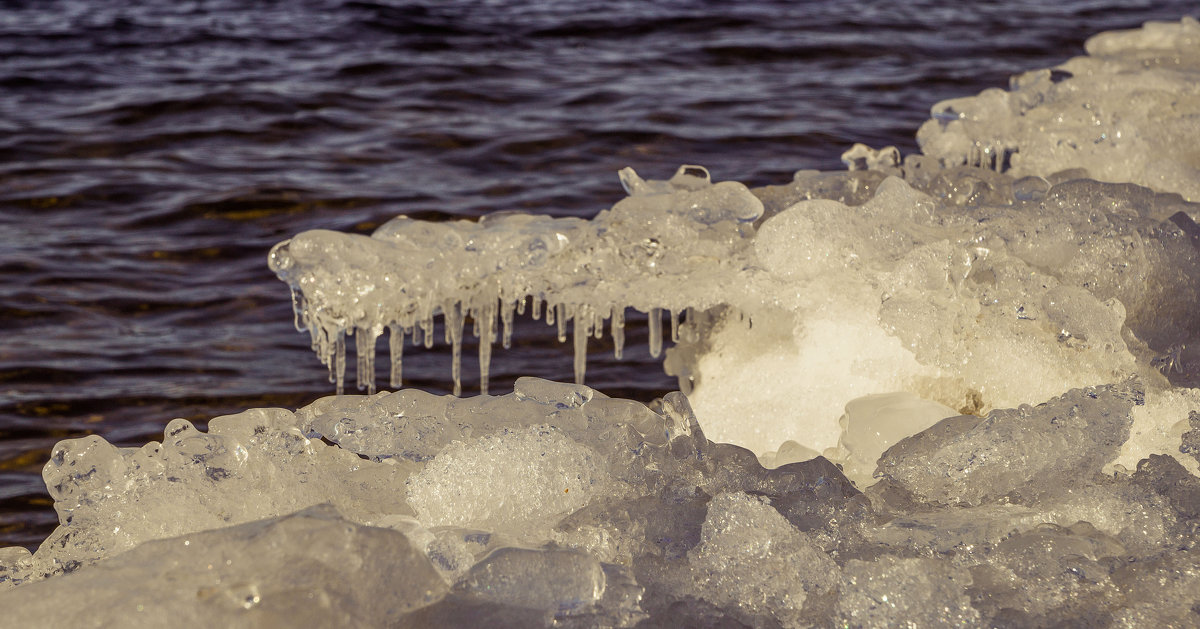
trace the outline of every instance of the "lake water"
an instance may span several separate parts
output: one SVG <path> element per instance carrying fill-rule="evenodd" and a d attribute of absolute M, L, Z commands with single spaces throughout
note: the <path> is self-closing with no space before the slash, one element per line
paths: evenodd
<path fill-rule="evenodd" d="M 302 230 L 321 228 L 364 233 L 399 213 L 429 220 L 474 217 L 497 209 L 589 217 L 623 197 L 615 171 L 629 165 L 646 177 L 667 178 L 681 162 L 706 165 L 715 177 L 757 185 L 785 182 L 799 169 L 841 169 L 839 155 L 855 141 L 916 151 L 913 134 L 936 101 L 1006 85 L 1010 73 L 1053 65 L 1081 52 L 1087 35 L 1196 12 L 1193 1 L 849 2 L 372 2 L 324 0 L 277 2 L 121 1 L 8 2 L 0 10 L 0 487 L 0 545 L 36 545 L 57 523 L 39 473 L 55 441 L 93 433 L 127 446 L 158 438 L 170 418 L 204 419 L 257 406 L 298 407 L 333 391 L 305 336 L 294 331 L 288 289 L 265 267 L 268 248 Z M 645 331 L 632 319 L 625 361 L 615 361 L 597 344 L 588 368 L 588 384 L 613 395 L 648 401 L 675 386 L 646 351 Z M 570 380 L 572 351 L 540 323 L 524 321 L 510 351 L 496 350 L 491 391 L 503 393 L 520 374 Z M 450 391 L 448 348 L 405 351 L 406 384 L 441 393 Z"/>

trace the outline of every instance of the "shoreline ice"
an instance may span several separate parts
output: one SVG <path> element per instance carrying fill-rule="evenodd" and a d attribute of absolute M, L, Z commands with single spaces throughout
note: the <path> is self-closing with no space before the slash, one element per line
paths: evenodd
<path fill-rule="evenodd" d="M 306 231 L 271 250 L 270 267 L 292 286 L 297 319 L 341 392 L 348 336 L 355 338 L 359 382 L 370 394 L 327 397 L 297 411 L 259 409 L 212 420 L 207 433 L 174 419 L 160 443 L 118 449 L 97 436 L 61 442 L 43 472 L 61 524 L 36 553 L 0 548 L 0 603 L 15 623 L 150 626 L 170 618 L 234 626 L 317 625 L 460 626 L 665 626 L 730 622 L 748 626 L 1031 625 L 1164 626 L 1197 622 L 1200 558 L 1193 542 L 1200 522 L 1200 363 L 1190 346 L 1200 334 L 1200 204 L 1200 91 L 1200 23 L 1189 18 L 1091 38 L 1087 56 L 1013 78 L 1012 89 L 938 103 L 918 135 L 924 156 L 857 145 L 843 156 L 848 172 L 799 171 L 791 184 L 752 189 L 686 165 L 668 181 L 644 180 L 628 168 L 619 175 L 629 197 L 590 221 L 498 213 L 475 222 L 431 223 L 397 217 L 370 237 Z M 403 342 L 433 343 L 437 315 L 453 351 L 456 392 L 464 324 L 470 319 L 479 342 L 484 393 L 492 341 L 509 344 L 512 318 L 526 310 L 574 337 L 576 385 L 521 378 L 510 395 L 460 398 L 408 390 L 374 393 L 374 343 L 389 331 L 393 388 L 401 385 Z M 626 307 L 650 313 L 652 355 L 670 338 L 664 364 L 683 390 L 646 406 L 585 388 L 587 340 L 608 328 L 619 356 Z"/>

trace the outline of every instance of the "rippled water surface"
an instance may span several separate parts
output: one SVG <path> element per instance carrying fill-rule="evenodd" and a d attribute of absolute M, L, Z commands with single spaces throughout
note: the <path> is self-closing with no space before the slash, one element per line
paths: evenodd
<path fill-rule="evenodd" d="M 332 392 L 323 369 L 293 326 L 287 288 L 268 271 L 264 259 L 271 245 L 305 229 L 323 228 L 365 233 L 397 213 L 438 221 L 507 209 L 588 217 L 622 197 L 615 171 L 629 165 L 648 177 L 668 177 L 681 162 L 707 165 L 716 179 L 737 179 L 752 185 L 787 182 L 795 169 L 840 169 L 839 155 L 855 141 L 916 151 L 912 136 L 934 101 L 1006 85 L 1008 74 L 1064 61 L 1093 33 L 1195 12 L 1194 2 L 838 2 L 368 2 L 304 0 L 285 2 L 78 1 L 7 3 L 0 10 L 0 487 L 0 545 L 36 545 L 57 522 L 38 474 L 56 440 L 93 433 L 127 446 L 159 438 L 167 421 L 180 415 L 198 421 L 255 406 L 297 407 Z M 674 386 L 645 351 L 644 331 L 632 325 L 626 361 L 616 362 L 595 347 L 587 383 L 613 394 L 649 401 Z M 511 351 L 496 351 L 492 391 L 505 391 L 518 374 L 570 379 L 570 346 L 559 346 L 540 323 L 524 322 Z M 440 348 L 405 352 L 409 385 L 447 393 L 450 357 Z"/>

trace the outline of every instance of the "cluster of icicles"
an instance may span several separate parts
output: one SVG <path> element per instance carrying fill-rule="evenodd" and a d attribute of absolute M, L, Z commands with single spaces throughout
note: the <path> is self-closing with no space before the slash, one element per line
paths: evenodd
<path fill-rule="evenodd" d="M 452 347 L 452 374 L 454 395 L 461 395 L 461 361 L 465 322 L 472 319 L 472 333 L 478 340 L 478 355 L 480 370 L 480 394 L 488 395 L 489 371 L 493 346 L 497 339 L 497 314 L 501 320 L 500 341 L 504 349 L 510 349 L 514 316 L 529 313 L 533 320 L 544 318 L 546 324 L 557 327 L 558 342 L 566 342 L 568 322 L 572 325 L 574 352 L 574 381 L 581 385 L 585 381 L 588 337 L 602 339 L 605 322 L 609 323 L 615 358 L 622 360 L 625 340 L 625 306 L 608 306 L 602 309 L 587 305 L 545 302 L 540 296 L 532 295 L 517 299 L 478 300 L 467 306 L 462 302 L 449 303 L 431 311 L 416 322 L 394 322 L 387 324 L 390 358 L 390 387 L 401 388 L 404 345 L 407 337 L 414 346 L 433 347 L 435 338 L 435 314 L 443 314 L 443 341 Z M 323 322 L 305 307 L 303 295 L 293 288 L 297 330 L 310 332 L 314 352 L 329 369 L 331 383 L 335 383 L 339 394 L 343 393 L 346 369 L 346 334 L 355 338 L 357 388 L 372 394 L 376 392 L 375 375 L 376 343 L 382 329 L 354 328 L 347 329 Z M 649 351 L 653 358 L 660 358 L 663 342 L 662 320 L 663 308 L 652 308 L 648 314 Z M 680 340 L 681 313 L 668 309 L 672 342 Z"/>
<path fill-rule="evenodd" d="M 291 287 L 297 330 L 309 332 L 313 348 L 341 393 L 344 387 L 347 334 L 356 338 L 358 387 L 374 393 L 375 341 L 387 331 L 391 357 L 391 387 L 401 387 L 404 341 L 429 348 L 434 344 L 436 316 L 442 315 L 445 341 L 452 347 L 454 394 L 461 395 L 461 353 L 466 319 L 471 319 L 473 335 L 478 339 L 481 393 L 487 394 L 492 349 L 498 335 L 505 349 L 511 344 L 514 317 L 527 312 L 557 328 L 559 342 L 566 341 L 568 325 L 573 329 L 575 382 L 584 383 L 588 337 L 601 338 L 607 320 L 617 359 L 622 358 L 626 309 L 648 314 L 650 354 L 656 358 L 662 353 L 663 311 L 668 312 L 672 339 L 678 342 L 684 311 L 716 307 L 724 296 L 677 290 L 697 273 L 733 279 L 745 266 L 744 248 L 753 240 L 753 222 L 763 215 L 763 203 L 739 182 L 712 183 L 705 168 L 685 165 L 668 181 L 643 180 L 629 168 L 619 174 L 629 196 L 591 220 L 508 213 L 487 214 L 478 221 L 426 222 L 401 216 L 379 227 L 371 237 L 320 230 L 307 231 L 277 245 L 269 255 L 269 266 Z"/>

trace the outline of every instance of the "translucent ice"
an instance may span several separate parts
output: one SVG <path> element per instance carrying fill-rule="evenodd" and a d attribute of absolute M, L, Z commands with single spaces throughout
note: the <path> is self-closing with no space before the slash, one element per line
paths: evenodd
<path fill-rule="evenodd" d="M 368 237 L 309 231 L 275 247 L 270 265 L 292 287 L 298 322 L 342 389 L 348 335 L 354 337 L 360 383 L 370 395 L 327 397 L 295 412 L 265 408 L 212 420 L 206 432 L 174 419 L 159 443 L 120 449 L 95 436 L 59 443 L 44 473 L 61 525 L 36 552 L 0 548 L 0 609 L 21 625 L 273 625 L 653 627 L 698 626 L 1193 626 L 1200 606 L 1196 533 L 1200 528 L 1200 404 L 1196 304 L 1200 302 L 1200 211 L 1181 197 L 1194 183 L 1196 22 L 1188 20 L 1092 39 L 1088 58 L 1016 79 L 1013 89 L 934 108 L 939 121 L 922 132 L 926 156 L 855 146 L 844 155 L 850 172 L 800 171 L 789 184 L 752 190 L 685 165 L 668 181 L 644 180 L 628 169 L 618 174 L 629 197 L 590 221 L 497 213 L 476 222 L 433 223 L 398 217 Z M 607 320 L 619 355 L 627 306 L 650 314 L 650 345 L 684 389 L 647 405 L 606 396 L 585 386 L 522 377 L 509 395 L 462 398 L 407 390 L 373 393 L 374 347 L 388 333 L 394 386 L 400 386 L 403 342 L 432 344 L 438 316 L 457 363 L 468 321 L 486 373 L 493 340 L 507 344 L 514 315 L 527 311 L 574 338 L 577 382 L 585 375 L 587 341 Z"/>
<path fill-rule="evenodd" d="M 809 593 L 818 596 L 829 594 L 838 579 L 838 568 L 822 550 L 761 498 L 742 494 L 720 494 L 710 501 L 699 545 L 689 553 L 698 593 L 715 604 L 742 610 L 748 615 L 771 618 L 784 627 L 804 626 L 802 612 Z"/>
<path fill-rule="evenodd" d="M 540 425 L 521 430 L 503 430 L 498 433 L 452 444 L 442 450 L 423 470 L 408 480 L 408 500 L 426 525 L 483 526 L 515 534 L 541 520 L 556 519 L 585 505 L 597 494 L 612 493 L 606 467 L 598 453 L 568 438 L 551 425 Z M 513 487 L 521 487 L 521 492 L 507 491 Z"/>
<path fill-rule="evenodd" d="M 469 317 L 479 342 L 482 389 L 486 393 L 491 347 L 497 336 L 497 319 L 506 326 L 500 337 L 507 340 L 513 313 L 531 298 L 535 319 L 544 303 L 547 324 L 557 325 L 562 340 L 571 321 L 576 349 L 576 382 L 583 382 L 587 340 L 609 320 L 614 340 L 621 335 L 625 307 L 647 312 L 666 309 L 677 315 L 690 307 L 708 308 L 719 302 L 704 285 L 688 291 L 685 278 L 701 267 L 731 283 L 742 268 L 737 254 L 763 210 L 763 203 L 738 182 L 711 183 L 706 169 L 685 165 L 668 181 L 645 181 L 630 169 L 621 171 L 621 181 L 630 196 L 590 221 L 571 218 L 558 219 L 514 213 L 492 213 L 475 222 L 430 223 L 401 216 L 379 227 L 370 238 L 319 230 L 306 232 L 276 246 L 269 256 L 270 267 L 292 287 L 298 328 L 310 332 L 314 348 L 340 389 L 344 378 L 345 335 L 359 338 L 359 387 L 374 391 L 374 341 L 386 328 L 392 336 L 393 386 L 398 386 L 404 336 L 430 344 L 436 315 L 443 315 L 446 339 L 453 345 L 455 392 L 459 392 L 459 358 L 464 322 Z"/>
<path fill-rule="evenodd" d="M 947 562 L 933 559 L 884 556 L 872 561 L 850 560 L 843 573 L 842 595 L 838 602 L 838 620 L 847 626 L 866 627 L 883 627 L 894 626 L 929 627 L 974 626 L 981 621 L 979 614 L 971 605 L 965 589 L 971 582 L 970 574 L 964 569 Z"/>
<path fill-rule="evenodd" d="M 1104 181 L 1137 183 L 1200 201 L 1200 163 L 1193 144 L 1200 131 L 1200 25 L 1191 17 L 1176 23 L 1152 22 L 1137 30 L 1098 34 L 1086 42 L 1087 56 L 1076 57 L 1056 68 L 1032 71 L 1013 77 L 1009 91 L 992 89 L 975 96 L 944 101 L 933 106 L 931 119 L 921 127 L 917 137 L 924 153 L 942 160 L 946 165 L 969 164 L 1021 176 L 1045 175 L 1072 168 L 1083 168 L 1091 176 Z"/>
<path fill-rule="evenodd" d="M 1117 455 L 1119 447 L 1128 438 L 1132 407 L 1142 403 L 1142 392 L 1133 384 L 1076 390 L 1034 408 L 1026 406 L 1017 409 L 993 411 L 985 417 L 957 416 L 942 420 L 930 428 L 898 442 L 880 457 L 877 474 L 895 482 L 927 502 L 972 505 L 1006 496 L 1034 494 L 1072 483 L 1083 483 L 1100 472 L 1102 467 Z"/>
<path fill-rule="evenodd" d="M 958 415 L 956 411 L 945 406 L 922 399 L 909 392 L 873 395 L 853 400 L 846 405 L 846 414 L 841 418 L 842 434 L 838 444 L 837 458 L 844 462 L 844 472 L 861 487 L 870 486 L 878 458 L 896 442 L 924 430 L 944 418 Z"/>
<path fill-rule="evenodd" d="M 390 530 L 360 526 L 343 519 L 331 507 L 316 507 L 291 515 L 149 542 L 93 567 L 54 579 L 32 583 L 2 595 L 5 625 L 14 627 L 85 626 L 159 626 L 284 627 L 393 626 L 409 613 L 439 600 L 448 589 L 426 558 L 404 535 Z"/>

